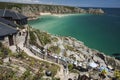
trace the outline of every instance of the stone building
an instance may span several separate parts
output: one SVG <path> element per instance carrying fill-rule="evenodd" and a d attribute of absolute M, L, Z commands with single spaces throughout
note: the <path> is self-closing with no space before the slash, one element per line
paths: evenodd
<path fill-rule="evenodd" d="M 0 9 L 0 17 L 11 21 L 15 23 L 16 24 L 20 25 L 24 25 L 28 23 L 27 18 L 27 17 L 19 13 L 6 9 Z"/>
<path fill-rule="evenodd" d="M 0 43 L 1 41 L 3 45 L 7 46 L 11 46 L 16 44 L 16 35 L 18 31 L 16 31 L 18 30 L 4 23 L 0 22 Z"/>
<path fill-rule="evenodd" d="M 18 36 L 17 35 L 20 31 L 17 29 L 18 25 L 20 29 L 21 26 L 25 26 L 26 25 L 28 21 L 27 22 L 27 17 L 19 13 L 17 13 L 13 11 L 5 9 L 3 10 L 4 9 L 0 9 L 0 41 L 1 43 L 2 41 L 3 45 L 8 46 L 16 45 L 17 43 L 17 38 Z"/>

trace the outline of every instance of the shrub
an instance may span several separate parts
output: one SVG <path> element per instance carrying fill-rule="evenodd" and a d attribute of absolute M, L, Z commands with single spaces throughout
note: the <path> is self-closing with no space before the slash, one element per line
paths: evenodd
<path fill-rule="evenodd" d="M 28 70 L 26 70 L 21 77 L 22 80 L 25 80 L 29 78 L 30 76 L 30 71 Z"/>
<path fill-rule="evenodd" d="M 34 76 L 32 80 L 41 80 L 42 76 L 43 78 L 44 73 L 41 73 L 39 70 Z"/>
<path fill-rule="evenodd" d="M 67 45 L 64 46 L 64 47 L 69 50 L 71 51 L 75 51 L 74 48 L 74 47 Z"/>
<path fill-rule="evenodd" d="M 37 35 L 39 40 L 43 46 L 49 43 L 51 43 L 51 36 L 45 32 L 42 32 L 38 30 L 35 31 L 35 32 Z"/>
<path fill-rule="evenodd" d="M 49 48 L 49 52 L 50 51 L 54 53 L 59 54 L 60 52 L 60 48 L 57 46 L 52 46 Z"/>
<path fill-rule="evenodd" d="M 68 64 L 68 68 L 70 72 L 71 70 L 72 72 L 73 66 L 72 64 Z"/>
<path fill-rule="evenodd" d="M 120 70 L 115 70 L 114 74 L 115 78 L 118 78 L 116 79 L 120 80 Z"/>
<path fill-rule="evenodd" d="M 1 58 L 0 60 L 0 65 L 2 65 L 3 64 L 3 60 Z"/>
<path fill-rule="evenodd" d="M 53 80 L 60 80 L 60 78 L 55 78 L 57 77 L 53 78 L 51 79 Z"/>
<path fill-rule="evenodd" d="M 36 38 L 33 31 L 31 31 L 29 32 L 30 38 L 30 42 L 29 40 L 30 44 L 35 45 L 36 43 Z"/>

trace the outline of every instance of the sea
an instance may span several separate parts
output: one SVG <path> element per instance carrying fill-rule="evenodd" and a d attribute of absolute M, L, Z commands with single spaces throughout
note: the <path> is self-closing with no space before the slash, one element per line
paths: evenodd
<path fill-rule="evenodd" d="M 29 25 L 33 27 L 33 28 L 40 29 L 40 30 L 48 32 L 55 35 L 66 36 L 70 36 L 75 38 L 83 42 L 84 42 L 84 44 L 90 48 L 95 49 L 108 55 L 111 55 L 115 53 L 119 53 L 120 55 L 120 8 L 102 8 L 105 12 L 106 13 L 101 15 L 89 14 L 72 14 L 59 16 L 47 15 L 40 16 L 39 19 L 31 21 L 29 21 Z"/>

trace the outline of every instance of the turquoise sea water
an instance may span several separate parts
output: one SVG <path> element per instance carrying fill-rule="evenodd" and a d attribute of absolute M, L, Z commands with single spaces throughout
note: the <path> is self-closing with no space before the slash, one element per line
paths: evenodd
<path fill-rule="evenodd" d="M 103 15 L 99 15 L 81 14 L 75 14 L 77 15 L 72 15 L 61 17 L 53 16 L 47 15 L 49 16 L 41 16 L 38 20 L 32 21 L 29 22 L 30 25 L 35 28 L 46 31 L 52 34 L 55 34 L 63 36 L 70 36 L 74 37 L 83 42 L 84 42 L 84 44 L 91 48 L 96 49 L 100 51 L 106 53 L 104 54 L 109 54 L 109 55 L 113 53 L 120 53 L 120 16 L 118 15 L 107 15 L 109 14 Z"/>

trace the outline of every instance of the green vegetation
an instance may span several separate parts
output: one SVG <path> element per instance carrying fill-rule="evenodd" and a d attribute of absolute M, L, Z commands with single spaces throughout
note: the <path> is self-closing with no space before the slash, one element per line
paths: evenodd
<path fill-rule="evenodd" d="M 71 51 L 75 51 L 74 48 L 74 47 L 67 45 L 63 46 L 66 47 L 64 48 Z"/>
<path fill-rule="evenodd" d="M 60 48 L 57 46 L 51 46 L 48 50 L 56 54 L 59 54 L 60 52 Z"/>
<path fill-rule="evenodd" d="M 0 65 L 2 65 L 3 64 L 3 60 L 1 58 L 0 60 Z"/>
<path fill-rule="evenodd" d="M 7 57 L 12 53 L 10 49 L 5 47 L 2 45 L 0 47 L 0 58 L 2 58 L 2 59 Z"/>
<path fill-rule="evenodd" d="M 115 70 L 114 75 L 116 79 L 117 77 L 117 80 L 120 80 L 120 70 Z"/>
<path fill-rule="evenodd" d="M 65 51 L 63 55 L 66 57 L 68 57 L 67 53 Z"/>
<path fill-rule="evenodd" d="M 51 40 L 54 42 L 58 42 L 58 39 L 55 37 L 54 36 Z"/>
<path fill-rule="evenodd" d="M 40 69 L 34 76 L 32 80 L 41 80 L 44 74 L 45 73 L 40 72 Z"/>
<path fill-rule="evenodd" d="M 33 45 L 34 45 L 38 44 L 36 42 L 36 38 L 33 31 L 29 31 L 30 38 L 29 43 Z"/>
<path fill-rule="evenodd" d="M 52 72 L 52 76 L 50 77 L 54 77 L 59 69 L 59 66 L 52 63 L 49 63 L 45 61 L 41 61 L 32 57 L 28 56 L 22 49 L 19 53 L 13 53 L 7 48 L 2 45 L 0 47 L 0 66 L 1 64 L 0 69 L 0 80 L 41 80 L 44 75 L 45 77 L 45 71 L 48 70 Z M 25 68 L 26 71 L 23 74 L 19 75 L 19 71 L 22 72 L 19 69 L 19 67 Z M 10 60 L 9 61 L 4 63 L 4 65 L 5 65 L 7 66 L 3 67 L 3 60 L 4 58 L 8 58 L 8 56 Z M 37 73 L 36 71 L 37 69 Z"/>
<path fill-rule="evenodd" d="M 68 68 L 70 72 L 71 71 L 73 70 L 73 64 L 68 64 Z"/>
<path fill-rule="evenodd" d="M 12 69 L 4 67 L 1 67 L 0 65 L 0 80 L 14 80 L 12 79 L 15 73 Z"/>
<path fill-rule="evenodd" d="M 25 79 L 30 80 L 31 79 L 31 75 L 29 70 L 26 70 L 21 77 L 22 80 L 27 80 Z"/>
<path fill-rule="evenodd" d="M 60 78 L 52 78 L 52 80 L 60 80 Z"/>
<path fill-rule="evenodd" d="M 37 35 L 39 39 L 39 40 L 43 46 L 49 43 L 51 43 L 51 37 L 49 33 L 48 35 L 48 33 L 37 30 L 35 30 L 35 32 Z"/>
<path fill-rule="evenodd" d="M 57 7 L 61 5 L 49 5 L 45 4 L 47 5 L 43 4 L 26 4 L 28 3 L 24 4 L 18 3 L 6 2 L 0 2 L 0 6 L 1 4 L 0 8 L 3 9 L 6 7 L 6 8 L 11 9 L 12 7 L 16 7 L 20 9 L 21 9 L 22 6 L 31 6 L 29 5 L 34 6 L 32 5 L 37 6 L 44 6 L 42 5 L 46 6 L 46 10 L 48 7 L 48 11 L 50 9 L 54 9 L 52 8 Z M 70 9 L 74 9 L 74 7 L 66 6 L 62 6 L 67 8 Z"/>
<path fill-rule="evenodd" d="M 74 64 L 68 64 L 68 68 L 71 73 L 75 73 L 79 74 L 79 70 L 75 69 L 73 65 Z"/>

